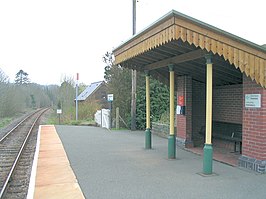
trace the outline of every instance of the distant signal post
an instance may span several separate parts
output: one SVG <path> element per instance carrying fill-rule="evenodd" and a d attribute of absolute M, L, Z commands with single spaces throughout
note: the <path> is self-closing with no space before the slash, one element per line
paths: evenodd
<path fill-rule="evenodd" d="M 78 121 L 78 85 L 79 77 L 79 73 L 77 73 L 76 80 L 76 121 Z"/>

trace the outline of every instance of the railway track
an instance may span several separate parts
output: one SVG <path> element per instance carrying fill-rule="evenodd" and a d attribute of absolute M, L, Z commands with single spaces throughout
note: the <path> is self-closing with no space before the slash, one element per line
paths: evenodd
<path fill-rule="evenodd" d="M 7 198 L 26 198 L 27 192 L 29 175 L 31 168 L 32 157 L 34 156 L 35 147 L 32 147 L 31 143 L 36 141 L 38 121 L 41 116 L 47 109 L 41 109 L 29 115 L 20 122 L 12 129 L 3 136 L 0 140 L 0 199 Z M 35 135 L 34 136 L 33 131 L 36 131 Z"/>

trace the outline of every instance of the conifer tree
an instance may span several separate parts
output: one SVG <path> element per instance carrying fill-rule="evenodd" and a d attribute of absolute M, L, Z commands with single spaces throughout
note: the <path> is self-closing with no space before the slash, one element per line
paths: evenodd
<path fill-rule="evenodd" d="M 30 81 L 28 77 L 28 73 L 27 73 L 21 69 L 16 75 L 15 79 L 15 83 L 18 85 L 22 85 L 30 83 Z"/>

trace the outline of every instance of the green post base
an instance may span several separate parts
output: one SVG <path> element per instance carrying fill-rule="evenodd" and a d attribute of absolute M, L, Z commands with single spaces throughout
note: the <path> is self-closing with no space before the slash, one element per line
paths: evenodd
<path fill-rule="evenodd" d="M 168 159 L 175 159 L 176 157 L 176 140 L 175 135 L 169 135 L 168 138 Z"/>
<path fill-rule="evenodd" d="M 147 128 L 145 132 L 145 149 L 151 149 L 151 133 L 150 128 Z"/>
<path fill-rule="evenodd" d="M 206 144 L 206 142 L 203 150 L 203 174 L 209 175 L 212 174 L 212 167 L 213 153 L 213 149 L 212 144 Z"/>

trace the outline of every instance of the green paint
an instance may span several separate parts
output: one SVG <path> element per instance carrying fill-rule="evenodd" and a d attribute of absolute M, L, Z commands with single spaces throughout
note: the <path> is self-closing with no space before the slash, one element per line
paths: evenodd
<path fill-rule="evenodd" d="M 203 151 L 204 152 L 203 155 L 203 174 L 207 175 L 212 174 L 212 167 L 213 153 L 213 149 L 212 144 L 205 144 Z"/>
<path fill-rule="evenodd" d="M 147 128 L 145 132 L 145 149 L 151 149 L 151 133 L 150 128 Z"/>
<path fill-rule="evenodd" d="M 212 64 L 212 57 L 213 57 L 211 53 L 205 55 L 206 63 L 207 64 Z"/>
<path fill-rule="evenodd" d="M 149 78 L 150 74 L 149 70 L 144 70 L 145 76 L 148 76 Z"/>
<path fill-rule="evenodd" d="M 168 159 L 175 159 L 176 157 L 176 140 L 175 135 L 169 135 L 168 138 Z"/>
<path fill-rule="evenodd" d="M 172 71 L 174 71 L 174 65 L 173 64 L 169 64 L 168 66 L 169 70 L 169 72 Z"/>

